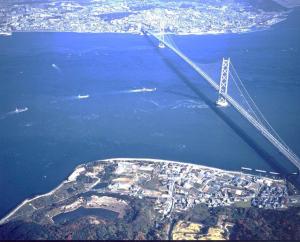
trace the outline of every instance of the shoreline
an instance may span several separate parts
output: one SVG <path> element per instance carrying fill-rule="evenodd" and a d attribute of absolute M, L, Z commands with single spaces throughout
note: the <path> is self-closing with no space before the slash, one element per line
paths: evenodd
<path fill-rule="evenodd" d="M 219 168 L 208 166 L 201 165 L 192 163 L 176 161 L 159 159 L 147 158 L 111 158 L 107 159 L 97 160 L 98 161 L 128 161 L 139 160 L 147 162 L 160 163 L 170 163 L 182 165 L 189 165 L 194 166 L 199 168 L 212 170 L 222 172 L 236 174 L 241 174 L 241 172 L 232 170 L 227 170 Z M 80 166 L 79 164 L 78 168 Z M 250 173 L 249 175 L 251 175 Z"/>
<path fill-rule="evenodd" d="M 176 33 L 168 32 L 164 33 L 167 35 L 176 36 L 214 36 L 218 35 L 239 34 L 244 34 L 263 31 L 267 30 L 278 24 L 283 22 L 287 20 L 288 16 L 285 16 L 285 18 L 279 20 L 278 22 L 266 25 L 267 26 L 252 27 L 245 29 L 240 30 L 222 31 L 224 30 L 217 31 L 195 32 L 182 32 Z M 45 30 L 41 29 L 39 30 L 19 30 L 7 32 L 6 34 L 0 34 L 0 36 L 11 36 L 15 33 L 64 33 L 85 34 L 120 34 L 139 35 L 143 35 L 145 34 L 141 31 L 142 32 L 132 31 L 133 32 L 127 31 L 112 32 L 106 31 L 97 32 L 93 31 L 67 31 L 61 30 L 57 31 L 51 30 Z"/>
<path fill-rule="evenodd" d="M 246 174 L 250 176 L 255 176 L 253 177 L 257 176 L 252 174 L 242 172 L 242 171 L 238 172 L 238 171 L 227 170 L 214 167 L 207 166 L 196 164 L 184 162 L 168 160 L 159 159 L 145 158 L 108 158 L 110 159 L 105 159 L 89 161 L 81 164 L 77 165 L 71 173 L 57 186 L 52 190 L 46 193 L 37 195 L 32 198 L 27 198 L 15 208 L 2 218 L 0 220 L 0 225 L 4 224 L 17 210 L 27 203 L 29 203 L 41 197 L 45 197 L 50 195 L 52 194 L 62 186 L 71 181 L 68 181 L 68 177 L 75 171 L 79 168 L 84 166 L 89 163 L 94 162 L 109 161 L 107 162 L 119 161 L 123 161 L 127 162 L 132 161 L 144 161 L 150 163 L 162 163 L 171 164 L 186 165 L 198 168 L 199 169 L 205 169 L 214 171 L 219 172 L 233 174 L 237 175 Z M 269 179 L 271 179 L 267 177 L 263 178 Z"/>
<path fill-rule="evenodd" d="M 47 196 L 52 194 L 62 186 L 69 181 L 65 180 L 63 180 L 59 185 L 52 190 L 47 193 L 34 196 L 33 198 L 27 198 L 20 204 L 10 212 L 4 217 L 1 219 L 0 220 L 0 225 L 4 224 L 6 220 L 10 217 L 20 208 L 27 203 L 31 203 L 29 202 L 33 201 L 38 198 Z"/>

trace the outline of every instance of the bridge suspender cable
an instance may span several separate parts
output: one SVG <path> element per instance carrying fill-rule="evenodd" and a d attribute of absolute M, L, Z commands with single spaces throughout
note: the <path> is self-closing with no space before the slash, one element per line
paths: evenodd
<path fill-rule="evenodd" d="M 256 129 L 260 131 L 263 136 L 272 144 L 289 160 L 300 170 L 300 160 L 296 154 L 282 141 L 280 141 L 274 137 L 262 123 L 256 119 L 251 115 L 237 102 L 230 96 L 226 93 L 220 93 L 240 114 L 253 125 Z M 151 32 L 147 31 L 147 32 L 170 49 L 187 63 L 198 73 L 217 91 L 219 91 L 219 85 L 215 83 L 215 81 L 200 68 L 191 60 L 186 56 L 179 50 L 172 45 L 167 42 L 165 37 L 163 38 Z M 264 121 L 269 124 L 264 117 L 260 111 L 259 112 L 260 116 L 262 116 Z M 277 134 L 273 128 L 271 128 L 275 134 Z M 254 103 L 252 99 L 250 100 Z M 256 106 L 255 107 L 259 110 Z M 268 126 L 271 127 L 271 125 Z"/>

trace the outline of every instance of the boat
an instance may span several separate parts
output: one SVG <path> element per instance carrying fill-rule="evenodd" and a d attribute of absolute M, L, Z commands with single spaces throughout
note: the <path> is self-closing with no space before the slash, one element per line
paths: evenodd
<path fill-rule="evenodd" d="M 264 170 L 255 169 L 256 172 L 266 173 L 266 171 Z"/>
<path fill-rule="evenodd" d="M 242 170 L 253 170 L 251 168 L 245 167 L 241 167 Z"/>
<path fill-rule="evenodd" d="M 269 173 L 275 175 L 279 175 L 279 173 L 270 171 Z"/>
<path fill-rule="evenodd" d="M 0 32 L 0 35 L 9 36 L 13 35 L 12 34 L 12 32 Z"/>
<path fill-rule="evenodd" d="M 85 99 L 91 97 L 87 94 L 88 95 L 80 95 L 80 94 L 76 97 L 79 99 Z"/>
<path fill-rule="evenodd" d="M 14 112 L 17 113 L 19 113 L 27 111 L 29 109 L 26 107 L 24 108 L 19 108 L 21 109 L 16 108 Z"/>
<path fill-rule="evenodd" d="M 133 93 L 146 92 L 152 92 L 158 90 L 155 88 L 146 88 L 144 87 L 140 89 L 134 89 L 127 92 Z"/>
<path fill-rule="evenodd" d="M 151 92 L 156 91 L 156 88 L 142 88 L 141 90 L 144 92 Z"/>

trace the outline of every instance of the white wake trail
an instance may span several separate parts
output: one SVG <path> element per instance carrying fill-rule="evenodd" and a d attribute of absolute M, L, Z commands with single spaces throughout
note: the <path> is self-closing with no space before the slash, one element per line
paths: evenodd
<path fill-rule="evenodd" d="M 118 93 L 140 93 L 153 92 L 157 91 L 157 88 L 147 88 L 143 87 L 143 88 L 136 89 L 126 90 L 115 92 Z"/>
<path fill-rule="evenodd" d="M 51 66 L 56 70 L 61 73 L 61 68 L 57 66 L 57 65 L 53 63 Z"/>

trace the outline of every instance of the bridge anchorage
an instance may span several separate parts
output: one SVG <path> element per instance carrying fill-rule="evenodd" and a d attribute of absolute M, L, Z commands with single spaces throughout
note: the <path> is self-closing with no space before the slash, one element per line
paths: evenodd
<path fill-rule="evenodd" d="M 183 53 L 179 49 L 170 37 L 164 34 L 164 28 L 161 24 L 160 33 L 155 33 L 145 30 L 145 32 L 158 40 L 160 48 L 168 47 L 171 50 L 184 61 L 189 65 L 214 89 L 218 92 L 219 96 L 217 102 L 216 102 L 218 106 L 223 107 L 230 105 L 245 119 L 267 140 L 286 158 L 297 168 L 297 172 L 294 174 L 298 174 L 300 169 L 300 159 L 289 147 L 282 139 L 269 123 L 256 105 L 244 86 L 235 69 L 230 59 L 223 58 L 221 76 L 219 86 L 214 79 L 210 77 L 207 73 Z M 233 82 L 237 87 L 247 106 L 242 106 L 240 103 L 227 93 L 228 81 L 229 76 L 232 78 Z M 233 73 L 228 70 L 232 67 Z"/>
<path fill-rule="evenodd" d="M 230 58 L 227 59 L 223 58 L 222 65 L 220 81 L 219 88 L 219 94 L 218 99 L 216 102 L 217 105 L 221 107 L 225 107 L 229 105 L 227 101 L 224 97 L 223 95 L 225 94 L 225 95 L 227 94 L 228 84 L 229 74 L 230 62 Z"/>

